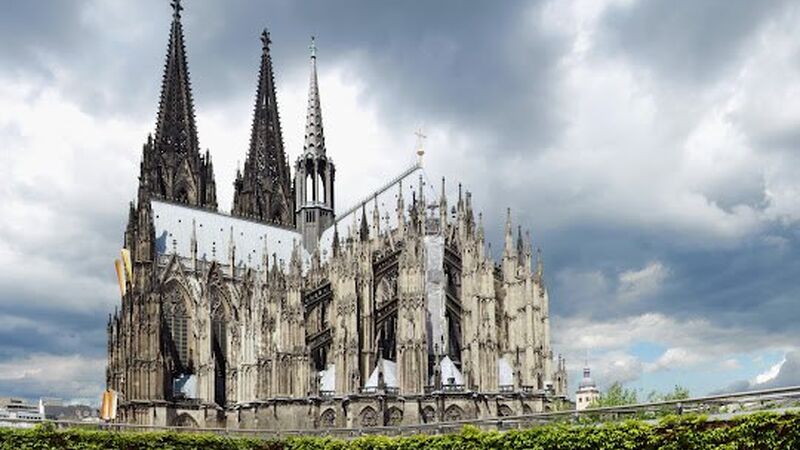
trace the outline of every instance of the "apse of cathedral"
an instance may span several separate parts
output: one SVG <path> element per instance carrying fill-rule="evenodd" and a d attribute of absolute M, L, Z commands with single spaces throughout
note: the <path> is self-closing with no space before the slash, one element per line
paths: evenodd
<path fill-rule="evenodd" d="M 283 141 L 268 32 L 263 31 L 250 141 L 243 167 L 236 173 L 233 206 L 229 214 L 218 209 L 211 153 L 200 151 L 181 18 L 181 4 L 175 1 L 155 130 L 143 143 L 137 199 L 131 203 L 121 260 L 116 261 L 122 296 L 120 308 L 109 318 L 107 385 L 119 395 L 119 420 L 139 424 L 291 429 L 398 425 L 527 414 L 553 409 L 566 397 L 566 363 L 551 350 L 548 299 L 541 253 L 533 250 L 529 234 L 513 227 L 509 209 L 501 259 L 495 262 L 486 248 L 481 214 L 474 211 L 469 191 L 447 192 L 445 181 L 430 183 L 420 160 L 349 209 L 336 211 L 335 166 L 326 148 L 317 75 L 317 54 L 312 40 L 304 147 L 291 167 Z"/>

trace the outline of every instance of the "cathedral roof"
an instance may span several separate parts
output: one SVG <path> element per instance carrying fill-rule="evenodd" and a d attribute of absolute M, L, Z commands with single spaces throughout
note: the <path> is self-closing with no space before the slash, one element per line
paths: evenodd
<path fill-rule="evenodd" d="M 319 372 L 320 380 L 320 385 L 319 389 L 323 392 L 326 391 L 330 392 L 335 391 L 336 387 L 335 382 L 335 364 L 329 364 L 326 369 Z"/>
<path fill-rule="evenodd" d="M 362 216 L 372 219 L 376 204 L 380 215 L 380 225 L 382 230 L 386 228 L 393 229 L 397 227 L 397 216 L 395 212 L 398 192 L 401 184 L 406 191 L 404 195 L 409 195 L 407 190 L 416 190 L 419 176 L 425 176 L 422 168 L 419 164 L 415 164 L 378 189 L 374 191 L 352 207 L 337 215 L 334 223 L 338 225 L 340 237 L 347 237 L 347 228 L 353 226 L 356 231 L 360 229 Z M 320 238 L 320 253 L 324 261 L 332 254 L 332 247 L 335 228 L 332 226 L 323 232 Z"/>
<path fill-rule="evenodd" d="M 378 388 L 379 374 L 383 372 L 383 378 L 385 387 L 392 388 L 398 388 L 397 375 L 397 364 L 393 361 L 381 358 L 376 365 L 368 380 L 364 386 L 366 388 Z"/>
<path fill-rule="evenodd" d="M 463 385 L 464 381 L 463 376 L 455 364 L 449 357 L 450 356 L 446 356 L 440 361 L 441 380 L 442 384 L 448 384 Z M 452 383 L 450 382 L 452 378 Z"/>
<path fill-rule="evenodd" d="M 157 200 L 152 200 L 152 206 L 156 240 L 156 253 L 161 254 L 176 254 L 183 257 L 191 258 L 191 239 L 194 232 L 197 242 L 197 259 L 215 260 L 227 265 L 230 259 L 229 252 L 231 237 L 233 238 L 236 265 L 256 269 L 261 269 L 264 253 L 265 243 L 271 265 L 273 254 L 278 262 L 282 261 L 288 268 L 294 245 L 301 245 L 302 235 L 295 230 L 239 218 L 216 212 Z M 309 265 L 311 255 L 302 250 L 304 268 Z"/>
<path fill-rule="evenodd" d="M 514 385 L 514 376 L 512 367 L 505 356 L 498 358 L 497 362 L 498 378 L 498 386 L 505 386 Z"/>

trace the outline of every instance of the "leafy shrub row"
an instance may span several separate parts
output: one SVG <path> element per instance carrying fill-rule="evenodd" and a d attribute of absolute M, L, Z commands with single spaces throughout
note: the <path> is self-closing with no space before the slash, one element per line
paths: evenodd
<path fill-rule="evenodd" d="M 474 427 L 466 427 L 458 434 L 435 436 L 421 435 L 405 437 L 366 436 L 347 441 L 338 439 L 309 437 L 290 438 L 280 441 L 186 433 L 143 433 L 77 430 L 56 430 L 51 427 L 41 427 L 29 430 L 11 429 L 0 429 L 0 449 L 70 449 L 74 450 L 115 449 L 152 449 L 269 450 L 290 449 L 294 450 L 407 449 L 431 450 L 458 449 L 548 449 L 579 450 L 612 449 L 648 450 L 655 449 L 675 450 L 692 449 L 800 449 L 800 414 L 776 414 L 762 413 L 726 421 L 706 421 L 704 417 L 671 417 L 654 424 L 636 421 L 589 426 L 560 424 L 505 432 L 481 431 Z"/>

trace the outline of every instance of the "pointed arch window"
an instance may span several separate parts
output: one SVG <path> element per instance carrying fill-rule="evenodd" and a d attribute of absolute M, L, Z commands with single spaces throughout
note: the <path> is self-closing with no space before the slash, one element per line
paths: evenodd
<path fill-rule="evenodd" d="M 310 203 L 314 201 L 316 194 L 314 189 L 315 187 L 314 178 L 313 174 L 309 174 L 305 176 L 305 199 L 304 199 L 306 203 Z"/>
<path fill-rule="evenodd" d="M 217 291 L 212 304 L 211 317 L 211 349 L 214 365 L 214 402 L 223 407 L 226 403 L 227 397 L 227 385 L 226 381 L 227 375 L 227 316 L 223 300 Z"/>
<path fill-rule="evenodd" d="M 319 173 L 317 176 L 317 198 L 318 202 L 325 203 L 327 200 L 326 196 L 327 194 L 325 186 L 326 186 L 324 181 L 323 174 Z"/>
<path fill-rule="evenodd" d="M 212 329 L 213 345 L 215 346 L 214 350 L 219 352 L 223 358 L 227 353 L 226 317 L 223 305 L 218 305 L 214 312 L 212 314 Z"/>
<path fill-rule="evenodd" d="M 165 304 L 165 320 L 169 335 L 169 345 L 173 358 L 176 363 L 176 368 L 179 373 L 189 373 L 191 364 L 190 357 L 190 317 L 187 310 L 185 302 L 181 294 L 177 291 L 173 291 Z"/>

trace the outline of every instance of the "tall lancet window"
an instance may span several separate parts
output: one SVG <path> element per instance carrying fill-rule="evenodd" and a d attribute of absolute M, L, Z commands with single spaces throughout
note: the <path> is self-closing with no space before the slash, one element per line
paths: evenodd
<path fill-rule="evenodd" d="M 211 320 L 211 348 L 214 364 L 214 402 L 223 407 L 226 403 L 227 349 L 227 316 L 223 302 L 218 294 L 212 303 Z"/>
<path fill-rule="evenodd" d="M 168 345 L 175 363 L 175 368 L 178 373 L 186 374 L 191 371 L 189 336 L 190 336 L 190 319 L 183 296 L 177 291 L 172 291 L 164 304 L 164 316 L 169 334 L 169 340 Z"/>
<path fill-rule="evenodd" d="M 321 173 L 320 172 L 317 176 L 317 185 L 318 187 L 317 192 L 318 198 L 317 200 L 322 203 L 326 202 L 326 196 L 327 194 L 325 188 L 325 184 L 324 179 Z"/>
<path fill-rule="evenodd" d="M 310 203 L 314 201 L 314 179 L 312 174 L 308 174 L 305 179 L 305 202 Z"/>

